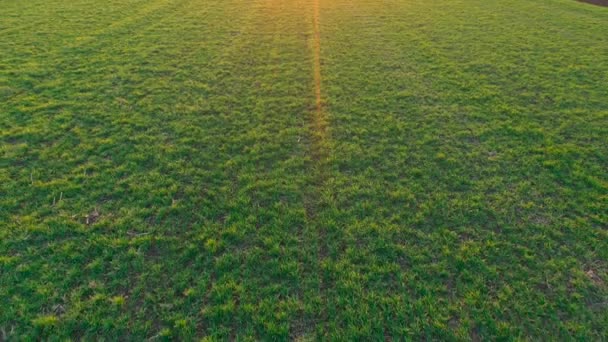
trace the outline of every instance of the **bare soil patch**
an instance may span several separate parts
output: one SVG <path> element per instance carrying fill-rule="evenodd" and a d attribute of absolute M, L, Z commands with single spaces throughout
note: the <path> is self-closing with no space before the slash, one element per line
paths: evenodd
<path fill-rule="evenodd" d="M 608 8 L 608 0 L 578 0 L 579 2 L 583 2 L 600 6 L 607 6 Z"/>

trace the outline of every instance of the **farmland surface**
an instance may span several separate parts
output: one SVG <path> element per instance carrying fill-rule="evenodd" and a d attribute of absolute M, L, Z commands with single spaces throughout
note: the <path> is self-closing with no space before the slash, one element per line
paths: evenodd
<path fill-rule="evenodd" d="M 62 339 L 177 339 L 244 340 L 527 339 L 602 340 L 608 333 L 608 8 L 565 0 L 31 0 L 0 0 L 0 340 Z"/>

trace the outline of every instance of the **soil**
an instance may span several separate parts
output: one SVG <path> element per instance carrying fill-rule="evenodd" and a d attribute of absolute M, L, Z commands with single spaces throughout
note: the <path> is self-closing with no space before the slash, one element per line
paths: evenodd
<path fill-rule="evenodd" d="M 579 0 L 577 1 L 584 2 L 600 6 L 608 6 L 608 0 Z"/>

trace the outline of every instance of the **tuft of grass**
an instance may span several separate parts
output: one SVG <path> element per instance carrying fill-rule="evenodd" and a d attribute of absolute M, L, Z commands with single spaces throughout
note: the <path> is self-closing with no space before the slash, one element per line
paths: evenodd
<path fill-rule="evenodd" d="M 36 327 L 41 328 L 47 328 L 56 326 L 59 321 L 58 317 L 54 315 L 43 315 L 45 316 L 40 316 L 32 320 L 32 324 Z"/>
<path fill-rule="evenodd" d="M 125 297 L 118 295 L 120 296 L 115 296 L 109 299 L 112 304 L 118 307 L 120 307 L 124 305 L 126 301 Z"/>

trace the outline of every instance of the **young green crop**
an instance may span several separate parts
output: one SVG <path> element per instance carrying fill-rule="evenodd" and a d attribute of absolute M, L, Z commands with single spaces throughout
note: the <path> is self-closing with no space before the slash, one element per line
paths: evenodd
<path fill-rule="evenodd" d="M 525 1 L 321 0 L 132 0 L 122 1 L 0 0 L 0 339 L 162 339 L 259 340 L 314 339 L 342 340 L 419 339 L 600 339 L 608 334 L 608 87 L 608 37 L 604 33 L 608 9 L 570 0 Z"/>

